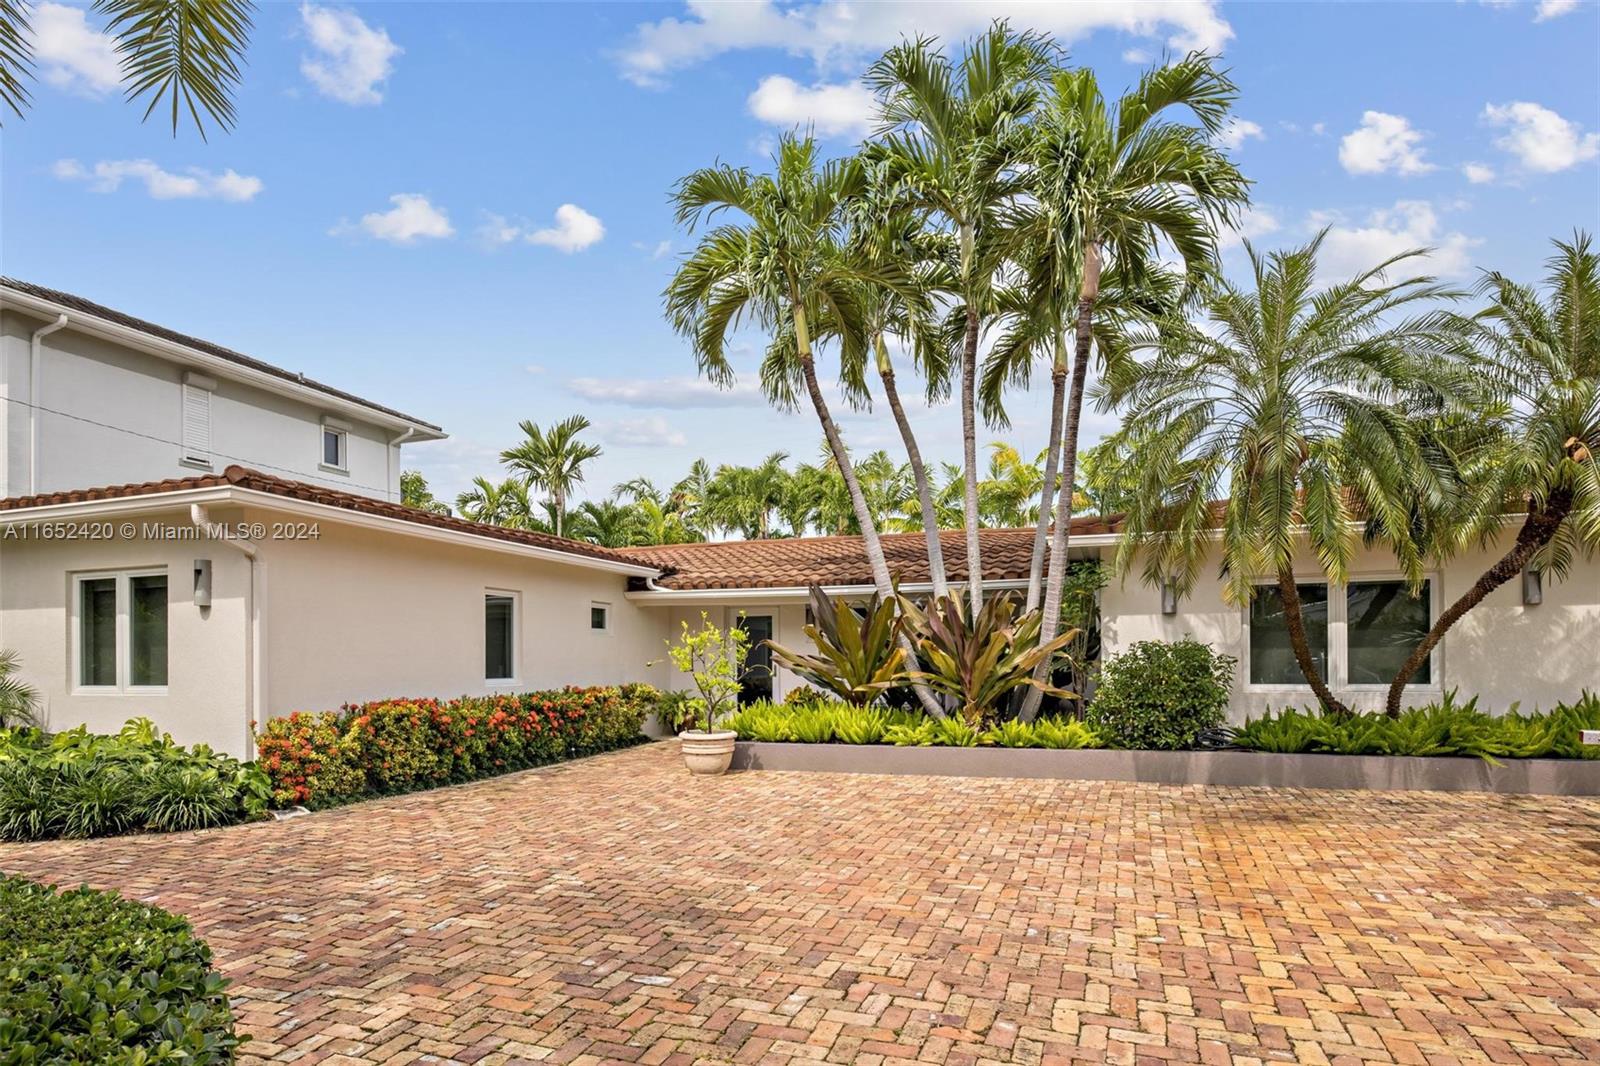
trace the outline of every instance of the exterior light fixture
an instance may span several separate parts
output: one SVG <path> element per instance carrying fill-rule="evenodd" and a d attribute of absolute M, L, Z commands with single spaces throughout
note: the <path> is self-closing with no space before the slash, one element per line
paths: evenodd
<path fill-rule="evenodd" d="M 1179 596 L 1177 580 L 1169 577 L 1161 583 L 1161 610 L 1163 615 L 1171 616 L 1177 614 Z"/>
<path fill-rule="evenodd" d="M 212 563 L 210 559 L 195 559 L 193 563 L 193 597 L 195 605 L 200 608 L 210 608 L 212 600 Z"/>
<path fill-rule="evenodd" d="M 1522 601 L 1524 606 L 1535 606 L 1542 603 L 1542 571 L 1532 567 L 1527 567 L 1522 574 Z"/>

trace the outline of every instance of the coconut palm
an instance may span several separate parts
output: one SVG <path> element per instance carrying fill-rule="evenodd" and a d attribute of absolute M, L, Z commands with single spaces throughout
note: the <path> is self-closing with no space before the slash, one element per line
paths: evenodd
<path fill-rule="evenodd" d="M 603 453 L 601 447 L 579 441 L 577 436 L 592 425 L 586 417 L 575 414 L 544 431 L 534 422 L 524 420 L 519 425 L 525 440 L 501 453 L 501 461 L 529 486 L 547 493 L 552 507 L 553 531 L 558 537 L 563 535 L 567 499 L 583 479 L 583 466 Z"/>
<path fill-rule="evenodd" d="M 1102 273 L 1111 267 L 1127 290 L 1138 292 L 1156 275 L 1162 245 L 1175 250 L 1191 283 L 1210 272 L 1216 256 L 1214 226 L 1231 222 L 1235 210 L 1247 201 L 1247 181 L 1211 139 L 1223 128 L 1237 90 L 1209 56 L 1193 53 L 1177 62 L 1145 71 L 1137 85 L 1109 109 L 1091 69 L 1064 70 L 1054 73 L 1048 100 L 1032 130 L 1027 172 L 1033 248 L 1045 250 L 1045 263 L 1035 276 L 1051 295 L 1042 302 L 1064 327 L 1070 307 L 1075 331 L 1071 377 L 1062 425 L 1060 478 L 1043 605 L 1042 641 L 1050 642 L 1059 623 L 1061 591 L 1066 572 L 1078 438 Z M 1041 701 L 1039 688 L 1026 693 L 1021 714 L 1031 720 Z M 1175 110 L 1187 111 L 1198 125 L 1170 117 Z M 1076 287 L 1076 308 L 1069 302 Z"/>
<path fill-rule="evenodd" d="M 963 506 L 972 615 L 981 610 L 982 591 L 976 419 L 976 356 L 985 318 L 993 312 L 994 280 L 1011 252 L 1004 214 L 1025 189 L 1018 165 L 1026 136 L 1026 124 L 1039 100 L 1039 86 L 1051 67 L 1056 49 L 1044 35 L 1013 32 L 999 21 L 965 49 L 954 65 L 930 38 L 919 38 L 891 49 L 867 71 L 867 83 L 878 92 L 885 129 L 872 153 L 887 163 L 918 206 L 942 219 L 957 240 L 953 286 L 964 316 L 960 360 L 960 399 L 963 435 Z"/>
<path fill-rule="evenodd" d="M 770 399 L 783 400 L 773 383 L 801 382 L 848 490 L 862 532 L 865 552 L 880 596 L 893 596 L 893 584 L 877 533 L 841 433 L 831 413 L 817 375 L 810 323 L 828 318 L 844 350 L 866 343 L 857 290 L 869 282 L 911 292 L 910 278 L 895 264 L 870 265 L 853 256 L 841 239 L 843 204 L 863 188 L 862 167 L 852 159 L 819 165 L 815 140 L 787 135 L 780 140 L 773 174 L 755 175 L 747 169 L 721 165 L 696 171 L 681 181 L 673 193 L 678 223 L 690 228 L 730 211 L 743 216 L 743 222 L 724 222 L 707 232 L 676 272 L 666 292 L 667 315 L 677 330 L 689 339 L 702 372 L 719 384 L 733 380 L 726 356 L 727 332 L 747 317 L 773 335 L 784 322 L 793 329 L 794 344 L 784 373 L 762 377 Z M 932 713 L 942 712 L 924 689 L 924 701 Z"/>
<path fill-rule="evenodd" d="M 1503 529 L 1508 511 L 1525 513 L 1511 547 L 1441 614 L 1391 682 L 1386 708 L 1391 715 L 1399 715 L 1405 686 L 1449 629 L 1491 592 L 1529 567 L 1559 577 L 1567 574 L 1574 554 L 1600 549 L 1600 261 L 1587 234 L 1579 233 L 1569 242 L 1555 241 L 1555 254 L 1547 261 L 1546 296 L 1495 272 L 1485 275 L 1480 290 L 1493 301 L 1484 312 L 1460 324 L 1480 355 L 1474 370 L 1498 401 L 1474 409 L 1460 465 L 1467 487 L 1435 548 L 1441 557 L 1490 541 Z"/>
<path fill-rule="evenodd" d="M 94 10 L 107 18 L 106 31 L 114 40 L 123 70 L 122 77 L 129 100 L 149 97 L 145 120 L 166 100 L 174 137 L 183 114 L 190 116 L 203 140 L 206 132 L 202 113 L 225 132 L 235 127 L 234 99 L 251 33 L 254 4 L 249 0 L 95 0 Z M 24 0 L 0 0 L 0 102 L 20 118 L 31 100 L 26 82 L 32 75 L 34 33 L 30 23 L 30 5 Z"/>
<path fill-rule="evenodd" d="M 1457 343 L 1448 316 L 1436 311 L 1411 314 L 1414 305 L 1455 295 L 1424 276 L 1387 282 L 1387 275 L 1412 265 L 1420 252 L 1404 253 L 1320 292 L 1316 283 L 1319 237 L 1301 248 L 1263 255 L 1246 245 L 1255 288 L 1250 292 L 1216 279 L 1201 293 L 1202 322 L 1177 317 L 1134 341 L 1151 357 L 1113 367 L 1103 386 L 1102 406 L 1124 409 L 1131 497 L 1118 562 L 1126 568 L 1140 552 L 1147 582 L 1174 582 L 1180 595 L 1192 586 L 1212 546 L 1220 550 L 1225 598 L 1246 605 L 1257 593 L 1257 576 L 1275 581 L 1297 664 L 1320 702 L 1335 713 L 1344 711 L 1316 667 L 1307 640 L 1293 562 L 1302 538 L 1331 583 L 1343 583 L 1358 539 L 1351 524 L 1362 518 L 1385 530 L 1401 530 L 1410 522 L 1408 490 L 1423 463 L 1414 418 L 1436 407 Z M 1396 556 L 1413 585 L 1422 581 L 1421 554 L 1397 537 Z"/>
<path fill-rule="evenodd" d="M 519 529 L 539 529 L 545 524 L 535 516 L 536 507 L 528 496 L 526 483 L 514 478 L 509 478 L 497 484 L 479 475 L 472 480 L 473 487 L 459 494 L 456 499 L 456 509 L 460 515 L 470 521 Z"/>

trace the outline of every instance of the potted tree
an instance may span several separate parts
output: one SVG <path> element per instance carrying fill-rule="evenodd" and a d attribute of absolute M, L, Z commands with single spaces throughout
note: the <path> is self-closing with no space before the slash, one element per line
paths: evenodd
<path fill-rule="evenodd" d="M 689 674 L 695 687 L 695 723 L 703 728 L 688 728 L 679 735 L 686 768 L 698 775 L 720 775 L 729 769 L 737 733 L 729 730 L 717 730 L 715 725 L 735 708 L 748 651 L 749 635 L 738 625 L 725 630 L 715 625 L 703 611 L 700 628 L 692 632 L 687 622 L 682 623 L 682 632 L 677 642 L 669 644 L 668 658 L 679 671 Z"/>

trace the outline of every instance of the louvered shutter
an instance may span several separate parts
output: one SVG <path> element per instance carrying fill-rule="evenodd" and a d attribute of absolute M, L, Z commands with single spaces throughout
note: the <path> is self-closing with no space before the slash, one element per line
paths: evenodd
<path fill-rule="evenodd" d="M 207 463 L 211 462 L 211 391 L 185 383 L 182 387 L 182 456 L 185 461 Z"/>

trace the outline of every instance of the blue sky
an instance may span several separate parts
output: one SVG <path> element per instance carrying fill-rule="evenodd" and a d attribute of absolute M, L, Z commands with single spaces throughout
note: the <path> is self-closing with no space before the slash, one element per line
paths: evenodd
<path fill-rule="evenodd" d="M 660 292 L 689 239 L 674 228 L 666 196 L 677 177 L 719 159 L 759 166 L 778 132 L 808 121 L 843 153 L 865 128 L 866 98 L 855 79 L 882 48 L 918 31 L 959 42 L 997 13 L 1054 34 L 1114 93 L 1165 52 L 1199 46 L 1220 51 L 1242 90 L 1231 144 L 1255 191 L 1246 230 L 1262 246 L 1293 244 L 1330 225 L 1325 268 L 1347 273 L 1406 246 L 1435 245 L 1433 270 L 1467 282 L 1484 266 L 1531 278 L 1553 236 L 1600 227 L 1600 7 L 1593 3 L 1230 4 L 822 3 L 787 4 L 261 4 L 234 133 L 177 135 L 117 98 L 115 62 L 93 14 L 69 4 L 38 4 L 40 75 L 26 122 L 7 121 L 0 167 L 0 267 L 8 274 L 68 290 L 309 374 L 445 426 L 452 440 L 407 449 L 407 460 L 450 497 L 476 473 L 499 474 L 495 455 L 516 438 L 516 422 L 588 414 L 607 452 L 590 473 L 591 495 L 639 473 L 670 482 L 698 455 L 715 462 L 748 462 L 776 449 L 814 460 L 820 439 L 813 417 L 769 411 L 746 380 L 730 395 L 695 385 L 693 361 L 660 317 Z M 959 414 L 949 406 L 916 413 L 924 450 L 948 459 L 959 453 Z M 1041 448 L 1046 396 L 1015 396 L 1011 438 L 1028 452 Z M 844 419 L 853 448 L 897 447 L 882 410 Z M 753 367 L 755 342 L 739 358 Z"/>

